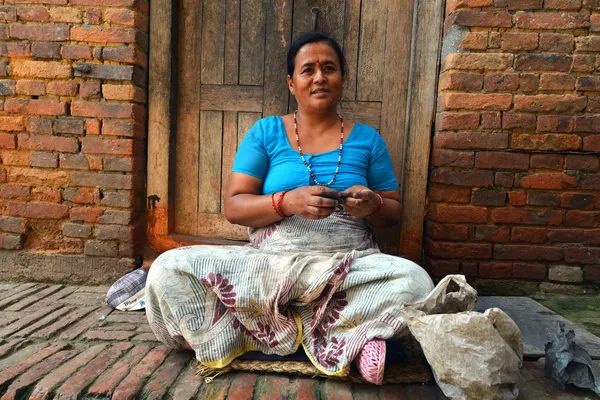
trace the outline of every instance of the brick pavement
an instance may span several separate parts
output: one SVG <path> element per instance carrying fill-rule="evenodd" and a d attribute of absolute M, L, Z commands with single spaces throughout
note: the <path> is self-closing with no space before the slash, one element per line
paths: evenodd
<path fill-rule="evenodd" d="M 172 351 L 157 342 L 150 330 L 143 313 L 113 311 L 105 305 L 104 296 L 108 287 L 65 286 L 30 283 L 0 283 L 0 395 L 1 399 L 70 399 L 83 398 L 106 399 L 251 399 L 270 400 L 283 399 L 310 400 L 315 399 L 344 400 L 441 399 L 445 398 L 435 384 L 387 385 L 380 387 L 331 380 L 238 372 L 225 375 L 208 384 L 195 376 L 193 369 L 193 353 Z M 568 399 L 585 398 L 586 392 L 563 393 L 543 378 L 543 364 L 529 362 L 523 370 L 522 390 L 526 399 L 543 399 L 547 398 Z"/>

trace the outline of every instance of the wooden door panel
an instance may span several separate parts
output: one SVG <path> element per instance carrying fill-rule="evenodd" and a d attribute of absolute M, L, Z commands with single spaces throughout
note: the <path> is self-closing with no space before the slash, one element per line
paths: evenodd
<path fill-rule="evenodd" d="M 286 54 L 291 41 L 301 33 L 312 29 L 312 7 L 320 8 L 319 27 L 339 41 L 347 58 L 347 67 L 340 113 L 348 119 L 370 125 L 379 131 L 388 143 L 397 176 L 401 180 L 399 167 L 403 159 L 405 115 L 397 110 L 406 105 L 406 94 L 398 90 L 398 82 L 389 76 L 388 69 L 409 71 L 411 35 L 400 43 L 387 43 L 390 0 L 229 0 L 218 2 L 210 0 L 182 0 L 179 54 L 179 72 L 176 147 L 175 233 L 217 239 L 245 240 L 247 236 L 246 228 L 229 224 L 224 217 L 224 199 L 227 192 L 236 151 L 243 137 L 259 118 L 283 114 L 296 109 L 296 103 L 289 94 L 286 81 Z M 399 239 L 397 229 L 383 233 L 382 247 L 393 253 Z M 407 49 L 400 57 L 390 54 L 399 47 Z M 411 25 L 413 20 L 406 18 L 404 23 Z M 407 81 L 408 76 L 401 75 L 398 79 Z"/>
<path fill-rule="evenodd" d="M 386 21 L 387 13 L 381 11 L 387 9 L 387 0 L 369 0 L 362 2 L 360 29 L 360 40 L 357 73 L 357 100 L 362 101 L 382 101 L 383 79 L 385 51 Z"/>

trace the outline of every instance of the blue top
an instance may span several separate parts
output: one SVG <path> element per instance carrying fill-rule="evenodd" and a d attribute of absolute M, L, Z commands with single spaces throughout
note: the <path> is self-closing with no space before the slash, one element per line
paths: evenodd
<path fill-rule="evenodd" d="M 297 150 L 290 145 L 281 116 L 272 116 L 258 121 L 248 132 L 239 146 L 232 171 L 247 174 L 263 180 L 263 195 L 285 190 L 290 190 L 303 186 L 316 185 Z M 336 179 L 329 187 L 338 191 L 342 191 L 355 185 L 362 185 L 374 190 L 388 191 L 397 189 L 398 185 L 393 172 L 390 156 L 384 141 L 376 130 L 366 125 L 356 123 L 343 144 L 343 152 L 339 172 Z M 332 178 L 338 162 L 339 148 L 328 152 L 316 154 L 303 154 L 319 183 L 328 183 Z"/>

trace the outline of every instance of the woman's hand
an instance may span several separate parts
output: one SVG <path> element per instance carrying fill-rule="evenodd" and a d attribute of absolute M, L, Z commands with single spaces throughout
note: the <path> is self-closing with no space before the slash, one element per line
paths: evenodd
<path fill-rule="evenodd" d="M 349 195 L 342 207 L 353 216 L 358 217 L 366 217 L 371 215 L 381 208 L 381 198 L 372 190 L 364 186 L 356 185 L 345 190 L 344 193 L 348 193 Z"/>
<path fill-rule="evenodd" d="M 339 192 L 329 188 L 321 186 L 304 186 L 288 192 L 284 197 L 282 206 L 282 210 L 285 215 L 297 215 L 307 219 L 316 220 L 326 218 L 333 213 L 338 203 L 336 199 L 339 198 Z"/>

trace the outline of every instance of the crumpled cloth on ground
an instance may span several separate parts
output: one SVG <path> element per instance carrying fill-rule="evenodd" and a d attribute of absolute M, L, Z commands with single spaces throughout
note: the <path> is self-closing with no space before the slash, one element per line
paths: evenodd
<path fill-rule="evenodd" d="M 600 369 L 593 361 L 585 349 L 574 342 L 575 334 L 573 330 L 565 331 L 565 324 L 559 321 L 557 332 L 550 342 L 545 345 L 545 373 L 546 377 L 556 381 L 563 390 L 567 384 L 571 384 L 581 388 L 590 389 L 600 396 Z"/>
<path fill-rule="evenodd" d="M 476 303 L 476 291 L 466 281 L 463 275 L 452 275 L 444 278 L 425 301 L 405 308 L 403 314 L 411 332 L 422 347 L 426 358 L 433 370 L 435 379 L 445 395 L 453 399 L 516 399 L 519 393 L 515 385 L 519 381 L 523 357 L 523 349 L 520 331 L 514 321 L 498 308 L 493 308 L 481 313 L 471 311 Z"/>

